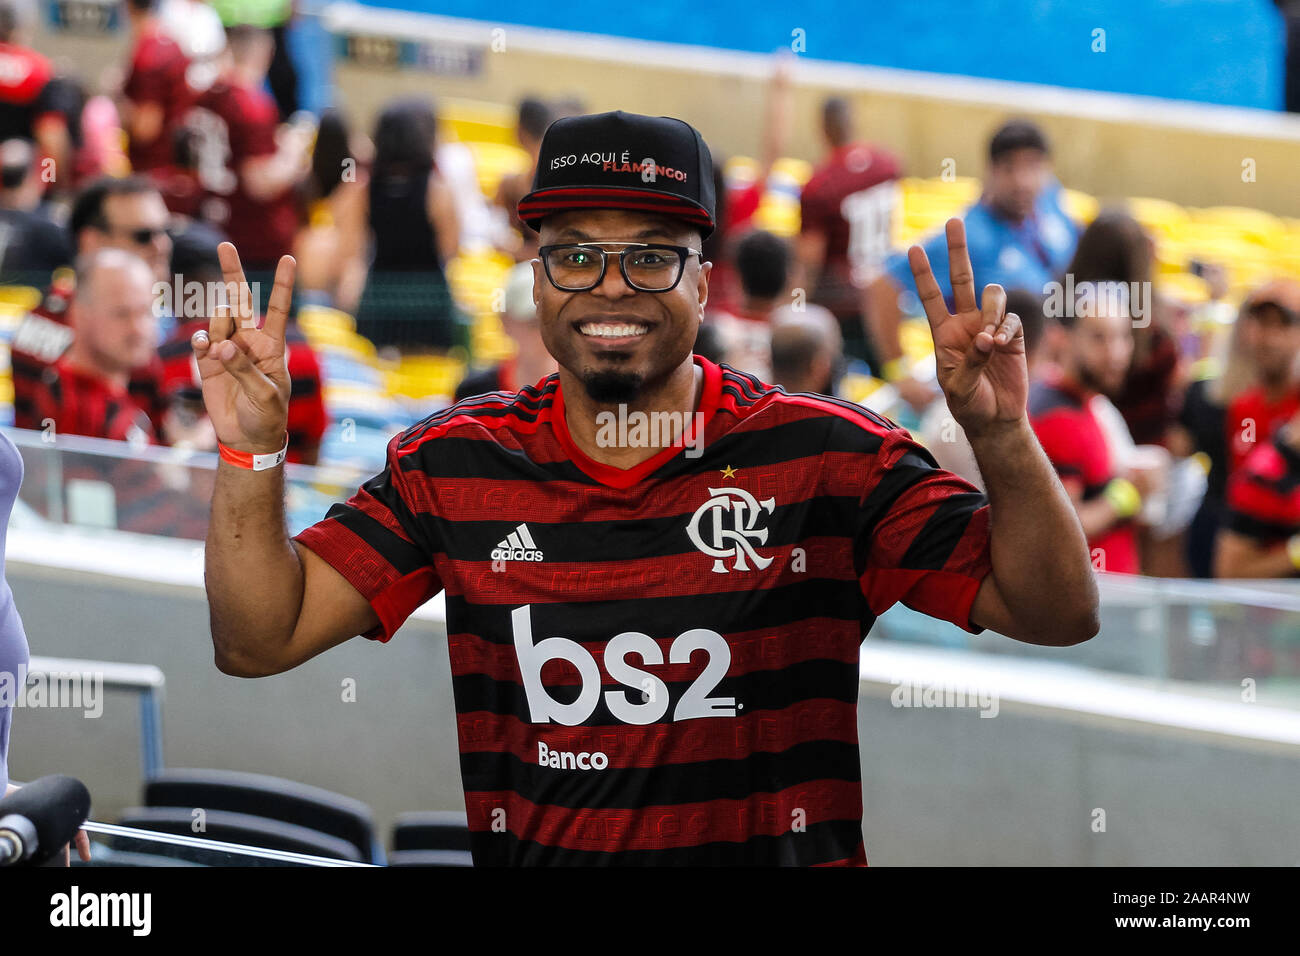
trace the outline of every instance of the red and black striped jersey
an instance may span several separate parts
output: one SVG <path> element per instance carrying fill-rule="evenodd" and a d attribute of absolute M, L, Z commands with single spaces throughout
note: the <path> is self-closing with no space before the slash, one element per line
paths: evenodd
<path fill-rule="evenodd" d="M 74 365 L 64 356 L 45 367 L 38 384 L 29 394 L 30 410 L 34 428 L 44 428 L 47 422 L 55 433 L 151 444 L 156 444 L 158 439 L 148 415 L 136 404 L 125 387 L 119 386 L 98 375 Z"/>
<path fill-rule="evenodd" d="M 386 642 L 415 608 L 444 589 L 465 798 L 475 864 L 866 864 L 856 710 L 860 643 L 878 615 L 898 601 L 978 633 L 969 611 L 990 564 L 988 501 L 971 484 L 939 468 L 906 431 L 852 402 L 786 391 L 696 356 L 705 378 L 699 411 L 683 438 L 632 469 L 617 469 L 588 458 L 569 437 L 558 375 L 517 392 L 472 397 L 425 419 L 390 442 L 386 469 L 296 538 L 338 570 L 370 602 L 382 624 L 366 637 Z M 638 428 L 655 427 L 626 415 L 623 437 L 631 444 Z"/>
<path fill-rule="evenodd" d="M 1285 441 L 1286 429 L 1278 429 L 1270 440 L 1260 443 L 1244 460 L 1230 476 L 1226 492 L 1227 506 L 1226 527 L 1267 547 L 1283 547 L 1289 537 L 1300 532 L 1300 453 Z"/>
<path fill-rule="evenodd" d="M 69 323 L 68 308 L 74 293 L 72 269 L 55 271 L 49 289 L 38 306 L 26 314 L 15 330 L 10 349 L 14 399 L 15 428 L 41 429 L 43 417 L 35 408 L 39 393 L 45 390 L 44 380 L 48 369 L 66 353 L 72 342 L 73 331 Z M 162 362 L 156 355 L 148 365 L 133 371 L 128 386 L 129 398 L 147 415 L 155 434 L 162 434 L 165 405 L 161 390 Z"/>

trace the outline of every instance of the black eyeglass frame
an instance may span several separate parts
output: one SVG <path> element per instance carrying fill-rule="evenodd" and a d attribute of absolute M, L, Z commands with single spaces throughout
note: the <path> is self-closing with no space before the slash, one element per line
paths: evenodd
<path fill-rule="evenodd" d="M 686 259 L 690 255 L 702 256 L 702 251 L 683 246 L 657 243 L 637 243 L 603 242 L 599 243 L 567 243 L 553 244 L 539 247 L 538 252 L 548 279 L 555 289 L 566 292 L 585 292 L 597 287 L 604 281 L 610 255 L 617 255 L 620 271 L 626 284 L 635 291 L 658 294 L 672 291 L 679 284 L 683 274 Z M 678 255 L 678 267 L 676 277 L 670 286 L 660 289 L 647 289 L 636 284 L 629 276 L 626 269 L 625 257 L 628 252 L 640 252 L 648 249 L 670 251 Z M 596 279 L 589 285 L 579 288 L 570 288 L 559 284 L 552 275 L 549 263 L 549 254 L 556 249 L 578 248 L 599 253 L 601 258 L 601 269 Z M 628 247 L 614 253 L 604 249 L 601 245 L 620 245 Z"/>

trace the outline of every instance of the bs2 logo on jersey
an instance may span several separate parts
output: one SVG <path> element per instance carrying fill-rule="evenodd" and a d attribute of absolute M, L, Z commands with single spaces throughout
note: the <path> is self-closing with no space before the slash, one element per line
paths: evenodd
<path fill-rule="evenodd" d="M 594 657 L 578 641 L 554 636 L 534 643 L 528 604 L 511 612 L 514 643 L 532 722 L 577 726 L 591 717 L 601 698 L 601 674 Z M 654 639 L 641 632 L 623 632 L 607 643 L 603 657 L 606 672 L 625 688 L 604 692 L 604 702 L 613 716 L 624 723 L 640 725 L 658 722 L 666 716 L 670 703 L 669 688 L 661 678 L 626 661 L 629 654 L 638 654 L 646 667 L 664 664 L 663 652 Z M 668 659 L 673 664 L 689 663 L 694 651 L 703 650 L 709 655 L 705 667 L 679 699 L 671 717 L 673 721 L 707 717 L 735 717 L 739 707 L 733 697 L 708 697 L 727 672 L 731 661 L 731 650 L 725 639 L 715 631 L 696 627 L 681 634 L 671 644 Z M 575 701 L 563 703 L 552 697 L 541 679 L 543 666 L 552 659 L 571 662 L 581 677 L 581 689 Z"/>

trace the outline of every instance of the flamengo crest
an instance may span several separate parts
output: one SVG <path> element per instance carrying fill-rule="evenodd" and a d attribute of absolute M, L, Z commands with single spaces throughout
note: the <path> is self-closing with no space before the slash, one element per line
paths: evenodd
<path fill-rule="evenodd" d="M 775 505 L 773 497 L 760 502 L 744 489 L 729 487 L 720 489 L 708 488 L 711 497 L 696 510 L 687 526 L 688 537 L 698 550 L 715 559 L 712 569 L 714 573 L 727 573 L 731 570 L 748 571 L 747 556 L 760 571 L 767 568 L 775 559 L 759 555 L 754 549 L 751 538 L 761 544 L 766 542 L 769 530 L 755 527 L 762 512 L 773 513 Z M 724 562 L 727 557 L 734 560 L 729 569 Z"/>

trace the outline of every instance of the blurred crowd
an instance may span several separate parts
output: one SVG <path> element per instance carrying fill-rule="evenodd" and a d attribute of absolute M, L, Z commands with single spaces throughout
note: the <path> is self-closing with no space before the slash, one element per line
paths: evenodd
<path fill-rule="evenodd" d="M 534 383 L 554 370 L 533 315 L 531 266 L 538 238 L 514 213 L 533 178 L 531 166 L 509 172 L 485 196 L 471 150 L 441 136 L 433 101 L 415 96 L 386 104 L 368 136 L 333 109 L 315 117 L 298 109 L 293 64 L 285 49 L 286 3 L 211 3 L 194 0 L 126 0 L 127 38 L 119 81 L 95 93 L 25 44 L 19 16 L 0 0 L 0 265 L 2 285 L 39 287 L 43 295 L 14 331 L 11 350 L 15 426 L 131 442 L 212 450 L 188 336 L 207 320 L 209 300 L 189 301 L 189 283 L 221 284 L 216 244 L 229 238 L 265 297 L 278 257 L 291 252 L 299 261 L 294 305 L 338 309 L 382 355 L 438 355 L 467 344 L 467 321 L 449 286 L 448 268 L 467 248 L 491 250 L 516 262 L 501 290 L 500 320 L 516 354 L 502 363 L 472 367 L 447 400 Z M 1000 283 L 1025 330 L 1032 424 L 1077 510 L 1099 570 L 1169 576 L 1282 578 L 1300 573 L 1300 282 L 1278 275 L 1233 302 L 1221 264 L 1197 260 L 1187 270 L 1204 279 L 1209 301 L 1187 302 L 1156 281 L 1156 238 L 1122 207 L 1103 208 L 1085 224 L 1069 213 L 1047 136 L 1033 122 L 1010 118 L 989 139 L 980 198 L 963 212 L 976 287 Z M 719 224 L 703 256 L 712 263 L 709 308 L 695 351 L 790 390 L 839 395 L 851 377 L 883 383 L 865 400 L 906 423 L 941 465 L 980 485 L 974 458 L 935 385 L 934 368 L 905 349 L 909 327 L 921 313 L 906 252 L 893 244 L 905 169 L 892 150 L 859 133 L 849 101 L 833 97 L 820 106 L 823 154 L 798 192 L 798 234 L 788 237 L 758 227 L 760 206 L 789 139 L 791 100 L 787 67 L 777 62 L 756 128 L 756 163 L 744 181 L 724 178 L 725 157 L 714 155 Z M 317 464 L 329 421 L 321 359 L 294 322 L 289 325 L 290 461 Z M 549 122 L 584 110 L 581 102 L 528 98 L 517 105 L 517 146 L 533 165 Z M 953 309 L 943 233 L 921 242 Z M 1207 335 L 1204 310 L 1230 316 Z M 174 292 L 160 308 L 159 287 Z"/>

